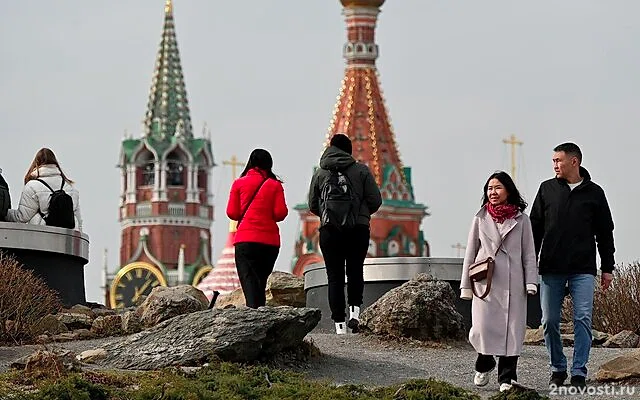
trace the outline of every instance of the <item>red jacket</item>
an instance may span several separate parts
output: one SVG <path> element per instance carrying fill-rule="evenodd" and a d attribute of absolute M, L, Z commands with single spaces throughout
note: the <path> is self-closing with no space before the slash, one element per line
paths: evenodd
<path fill-rule="evenodd" d="M 277 222 L 284 220 L 288 213 L 288 209 L 285 200 L 283 187 L 281 183 L 274 179 L 268 179 L 262 186 L 247 210 L 237 230 L 234 243 L 247 242 L 254 242 L 276 246 L 280 246 L 280 237 Z M 248 171 L 246 175 L 234 181 L 231 188 L 227 209 L 227 216 L 231 219 L 237 221 L 247 207 L 249 201 L 267 175 L 261 170 L 255 168 Z"/>

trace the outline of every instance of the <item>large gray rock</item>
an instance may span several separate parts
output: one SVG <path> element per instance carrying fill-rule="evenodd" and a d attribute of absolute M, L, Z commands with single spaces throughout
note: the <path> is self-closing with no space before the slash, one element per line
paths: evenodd
<path fill-rule="evenodd" d="M 149 327 L 176 316 L 190 313 L 207 309 L 208 303 L 206 296 L 199 290 L 190 285 L 182 285 L 174 287 L 165 287 L 161 286 L 155 287 L 141 305 L 137 308 L 136 313 L 144 326 Z"/>
<path fill-rule="evenodd" d="M 319 322 L 321 315 L 320 310 L 308 308 L 276 307 L 262 307 L 258 309 L 241 308 L 215 309 L 201 311 L 176 317 L 163 322 L 148 330 L 135 334 L 120 342 L 110 343 L 104 347 L 108 355 L 99 364 L 112 368 L 149 370 L 173 366 L 197 366 L 216 357 L 226 361 L 245 362 L 269 358 L 284 350 L 299 347 L 304 338 Z"/>
<path fill-rule="evenodd" d="M 466 336 L 462 316 L 457 311 L 454 303 L 455 299 L 455 293 L 447 282 L 436 280 L 425 274 L 418 274 L 415 278 L 398 287 L 391 290 L 362 312 L 360 320 L 360 325 L 364 331 L 368 331 L 375 334 L 434 341 L 445 340 L 460 340 Z"/>

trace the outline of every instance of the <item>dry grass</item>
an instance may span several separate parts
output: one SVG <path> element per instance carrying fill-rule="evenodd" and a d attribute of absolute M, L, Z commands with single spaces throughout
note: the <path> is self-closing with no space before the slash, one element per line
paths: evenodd
<path fill-rule="evenodd" d="M 61 307 L 61 303 L 57 293 L 48 287 L 44 281 L 29 270 L 23 268 L 16 259 L 0 251 L 0 301 L 0 342 L 18 344 L 32 339 L 31 329 L 46 315 L 57 312 Z"/>
<path fill-rule="evenodd" d="M 637 262 L 633 264 L 618 266 L 614 271 L 614 278 L 612 284 L 606 291 L 602 291 L 598 277 L 594 297 L 593 322 L 593 329 L 611 334 L 616 334 L 624 330 L 628 330 L 640 334 L 640 288 L 640 263 Z M 562 313 L 563 320 L 571 322 L 573 313 L 573 304 L 570 297 L 566 297 Z"/>

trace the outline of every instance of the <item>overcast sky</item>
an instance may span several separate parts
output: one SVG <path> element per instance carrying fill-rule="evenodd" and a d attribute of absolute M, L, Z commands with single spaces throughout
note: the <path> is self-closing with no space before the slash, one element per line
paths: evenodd
<path fill-rule="evenodd" d="M 479 206 L 483 184 L 491 171 L 510 168 L 508 150 L 501 140 L 515 133 L 525 144 L 518 150 L 517 184 L 531 203 L 540 182 L 552 176 L 552 148 L 563 141 L 575 141 L 583 148 L 585 166 L 608 195 L 616 225 L 616 261 L 631 262 L 640 258 L 637 246 L 639 224 L 637 171 L 640 122 L 640 3 L 636 0 L 553 0 L 518 2 L 389 0 L 382 8 L 377 31 L 380 79 L 404 164 L 412 167 L 416 199 L 428 205 L 431 214 L 422 225 L 435 257 L 451 257 L 457 254 L 452 245 L 466 240 L 469 224 Z M 99 290 L 103 248 L 108 248 L 110 271 L 118 267 L 120 228 L 117 220 L 120 177 L 116 165 L 124 131 L 140 136 L 163 20 L 164 0 L 108 1 L 66 0 L 25 0 L 6 2 L 0 15 L 0 135 L 0 164 L 17 205 L 23 176 L 36 151 L 43 145 L 54 149 L 66 174 L 78 182 L 85 230 L 91 238 L 90 261 L 85 273 L 88 300 L 105 302 Z M 174 0 L 176 30 L 195 132 L 198 136 L 205 120 L 211 129 L 214 155 L 218 164 L 234 154 L 245 160 L 253 148 L 264 147 L 273 153 L 276 173 L 284 179 L 288 206 L 304 201 L 309 180 L 321 150 L 345 67 L 341 52 L 346 35 L 339 1 L 248 1 Z M 231 176 L 229 167 L 214 168 L 213 192 L 215 196 L 214 259 L 219 256 L 229 226 L 224 212 Z M 299 218 L 293 209 L 281 228 L 283 244 L 276 268 L 289 270 Z"/>

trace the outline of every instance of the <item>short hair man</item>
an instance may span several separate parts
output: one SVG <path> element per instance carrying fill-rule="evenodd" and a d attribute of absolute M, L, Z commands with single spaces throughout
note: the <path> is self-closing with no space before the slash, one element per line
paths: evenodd
<path fill-rule="evenodd" d="M 378 210 L 382 203 L 380 191 L 370 170 L 366 165 L 358 162 L 352 157 L 352 142 L 345 134 L 335 134 L 330 141 L 330 145 L 324 152 L 320 160 L 320 167 L 314 173 L 310 186 L 308 199 L 310 211 L 321 218 L 320 234 L 319 241 L 325 263 L 328 281 L 328 294 L 330 307 L 337 334 L 345 334 L 347 326 L 355 333 L 359 328 L 359 315 L 363 297 L 364 282 L 363 275 L 363 263 L 368 251 L 370 235 L 370 216 Z M 351 200 L 344 201 L 350 211 L 341 216 L 338 208 L 331 209 L 330 203 L 334 204 L 339 203 L 334 199 L 328 199 L 328 186 L 339 182 L 346 193 L 352 193 Z M 347 290 L 350 315 L 349 322 L 345 323 L 346 318 L 344 293 L 345 271 L 347 276 Z M 336 224 L 335 220 L 345 220 L 350 219 L 350 224 Z"/>
<path fill-rule="evenodd" d="M 573 364 L 571 368 L 571 385 L 584 388 L 587 374 L 587 365 L 592 341 L 592 322 L 594 287 L 596 272 L 596 242 L 601 261 L 601 289 L 608 289 L 613 277 L 614 255 L 613 221 L 604 190 L 591 180 L 589 173 L 581 166 L 582 152 L 575 143 L 565 143 L 555 147 L 552 160 L 556 177 L 541 183 L 530 214 L 536 251 L 539 256 L 539 272 L 541 276 L 540 292 L 545 343 L 550 359 L 551 372 L 550 385 L 562 386 L 567 377 L 567 361 L 564 354 L 559 325 L 565 290 L 567 284 L 574 306 L 574 341 Z"/>

